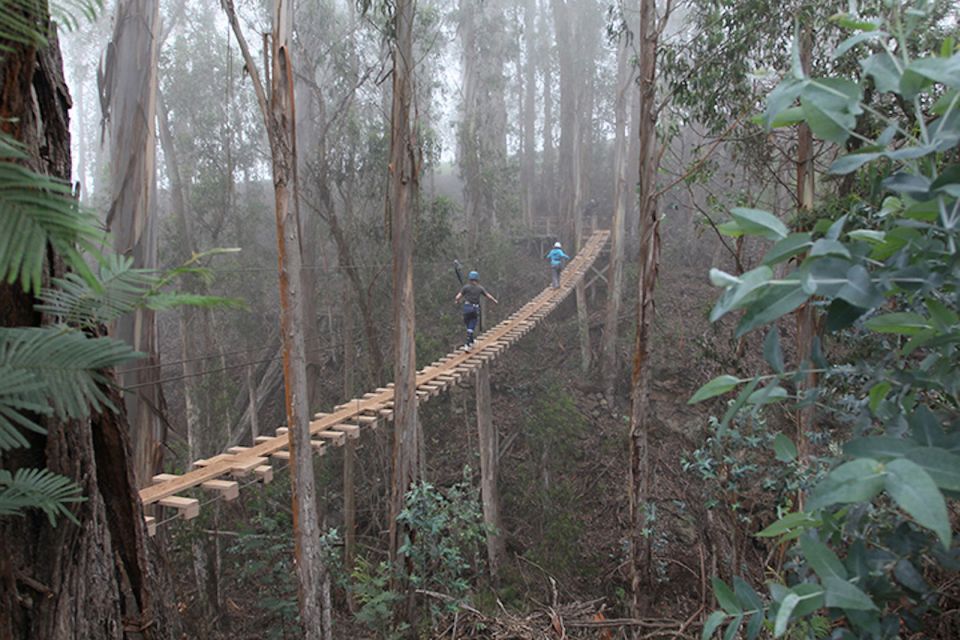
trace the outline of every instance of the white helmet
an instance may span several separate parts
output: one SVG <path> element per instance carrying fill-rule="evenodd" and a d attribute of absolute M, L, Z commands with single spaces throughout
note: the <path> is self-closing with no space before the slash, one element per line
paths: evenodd
<path fill-rule="evenodd" d="M 558 240 L 554 245 L 554 248 L 561 248 L 561 244 Z"/>

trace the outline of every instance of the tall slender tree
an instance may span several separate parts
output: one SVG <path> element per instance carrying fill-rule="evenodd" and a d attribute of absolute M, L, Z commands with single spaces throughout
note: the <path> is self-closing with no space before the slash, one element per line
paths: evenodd
<path fill-rule="evenodd" d="M 617 354 L 617 343 L 619 319 L 622 303 L 625 229 L 625 220 L 628 201 L 632 199 L 632 194 L 627 188 L 627 110 L 631 100 L 634 83 L 634 68 L 629 59 L 631 48 L 631 35 L 624 19 L 621 25 L 617 46 L 617 79 L 614 109 L 615 115 L 614 165 L 613 214 L 611 225 L 611 245 L 608 275 L 608 293 L 604 326 L 602 338 L 601 367 L 604 389 L 608 402 L 612 402 L 619 369 Z"/>
<path fill-rule="evenodd" d="M 638 296 L 631 390 L 629 489 L 629 507 L 631 530 L 631 579 L 634 615 L 640 617 L 645 614 L 650 590 L 652 549 L 650 537 L 643 535 L 652 506 L 650 502 L 652 474 L 649 461 L 650 399 L 651 362 L 650 351 L 655 310 L 654 295 L 660 260 L 660 241 L 657 185 L 656 181 L 659 159 L 656 125 L 659 111 L 656 104 L 657 50 L 660 37 L 668 21 L 671 3 L 666 1 L 664 14 L 658 19 L 655 0 L 640 0 L 640 24 L 638 35 L 640 110 L 639 132 L 640 142 L 639 166 L 640 234 Z"/>
<path fill-rule="evenodd" d="M 156 221 L 156 120 L 159 20 L 159 0 L 118 0 L 112 40 L 108 46 L 102 76 L 102 102 L 110 109 L 103 117 L 109 128 L 110 160 L 110 204 L 106 219 L 117 253 L 131 257 L 134 267 L 152 269 L 158 268 L 158 243 Z M 146 355 L 146 361 L 120 370 L 123 385 L 136 389 L 125 396 L 134 450 L 134 467 L 138 485 L 145 486 L 160 467 L 165 433 L 159 415 L 161 400 L 156 318 L 153 310 L 142 308 L 116 322 L 115 336 Z"/>
<path fill-rule="evenodd" d="M 286 413 L 291 455 L 293 526 L 299 600 L 300 622 L 306 639 L 321 640 L 324 628 L 321 598 L 324 575 L 310 435 L 305 346 L 303 330 L 302 253 L 297 205 L 294 79 L 291 45 L 293 22 L 293 0 L 275 0 L 272 4 L 272 31 L 270 41 L 270 90 L 268 95 L 241 30 L 233 0 L 221 0 L 243 55 L 265 122 L 271 153 L 279 265 L 279 289 Z"/>
<path fill-rule="evenodd" d="M 412 110 L 415 92 L 413 36 L 415 0 L 396 0 L 393 6 L 392 78 L 391 127 L 387 205 L 393 254 L 394 396 L 394 428 L 389 530 L 390 557 L 396 567 L 401 560 L 400 550 L 406 533 L 400 530 L 397 522 L 406 492 L 417 475 L 419 461 L 416 383 L 415 320 L 413 269 L 414 221 L 418 198 L 421 154 Z M 413 597 L 409 593 L 401 607 L 400 618 L 409 621 L 412 617 Z"/>

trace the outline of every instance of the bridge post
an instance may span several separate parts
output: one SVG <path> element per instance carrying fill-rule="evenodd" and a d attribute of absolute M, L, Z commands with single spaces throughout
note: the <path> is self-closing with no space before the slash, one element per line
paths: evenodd
<path fill-rule="evenodd" d="M 355 466 L 355 450 L 354 439 L 347 437 L 343 450 L 343 506 L 344 512 L 343 516 L 344 540 L 344 569 L 347 576 L 352 576 L 354 565 L 356 542 L 356 513 L 354 472 Z M 347 603 L 349 611 L 354 612 L 357 607 L 354 600 L 348 589 L 347 594 Z"/>
<path fill-rule="evenodd" d="M 492 580 L 496 583 L 503 553 L 504 542 L 502 537 L 499 507 L 499 497 L 497 485 L 499 448 L 497 431 L 492 419 L 490 380 L 490 363 L 483 363 L 476 371 L 476 404 L 481 472 L 481 494 L 484 522 L 491 530 L 487 534 L 487 549 L 490 575 Z"/>

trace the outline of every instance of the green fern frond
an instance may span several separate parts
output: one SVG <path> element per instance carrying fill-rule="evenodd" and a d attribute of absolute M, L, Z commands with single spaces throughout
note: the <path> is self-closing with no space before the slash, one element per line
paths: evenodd
<path fill-rule="evenodd" d="M 134 269 L 130 258 L 111 254 L 103 259 L 97 286 L 93 286 L 84 279 L 75 274 L 68 274 L 63 278 L 54 279 L 52 287 L 43 289 L 37 296 L 41 303 L 35 306 L 37 310 L 55 317 L 61 323 L 83 327 L 93 327 L 110 322 L 141 307 L 157 310 L 165 310 L 183 306 L 234 308 L 246 306 L 243 301 L 233 298 L 166 291 L 160 289 L 171 282 L 173 275 L 206 275 L 210 270 L 201 267 L 183 266 L 160 275 L 154 270 Z"/>
<path fill-rule="evenodd" d="M 82 250 L 97 258 L 98 254 L 97 246 L 103 239 L 103 233 L 98 229 L 95 216 L 81 208 L 73 197 L 69 185 L 29 170 L 13 162 L 23 156 L 16 142 L 6 134 L 0 133 L 0 198 L 0 266 L 0 279 L 9 283 L 19 281 L 23 290 L 31 294 L 40 290 L 43 272 L 43 262 L 48 242 L 64 260 L 69 268 L 90 282 L 94 281 L 93 274 L 81 254 Z"/>
<path fill-rule="evenodd" d="M 56 318 L 62 323 L 84 327 L 93 327 L 110 322 L 142 306 L 147 296 L 159 280 L 152 270 L 134 269 L 131 258 L 113 254 L 104 257 L 96 286 L 92 285 L 85 279 L 73 273 L 53 280 L 51 288 L 45 288 L 36 295 L 41 302 L 35 308 Z"/>
<path fill-rule="evenodd" d="M 76 524 L 80 523 L 67 506 L 87 500 L 82 495 L 82 488 L 70 479 L 54 473 L 48 469 L 20 468 L 13 474 L 6 470 L 0 469 L 0 516 L 22 516 L 27 509 L 34 508 L 42 510 L 47 516 L 52 526 L 56 526 L 57 516 L 64 516 Z"/>
<path fill-rule="evenodd" d="M 138 354 L 122 342 L 108 338 L 92 338 L 79 331 L 58 327 L 0 329 L 0 450 L 27 445 L 19 429 L 24 428 L 43 433 L 43 427 L 35 421 L 34 414 L 55 415 L 62 419 L 83 418 L 104 408 L 115 409 L 101 388 L 108 380 L 98 371 L 138 358 Z"/>
<path fill-rule="evenodd" d="M 0 53 L 9 52 L 14 49 L 5 41 L 31 46 L 41 47 L 47 45 L 47 21 L 38 18 L 38 3 L 34 0 L 0 0 L 0 49 Z M 79 25 L 81 16 L 91 21 L 95 20 L 98 12 L 103 6 L 102 0 L 63 0 L 51 3 L 50 14 L 55 21 L 69 30 L 75 30 Z"/>

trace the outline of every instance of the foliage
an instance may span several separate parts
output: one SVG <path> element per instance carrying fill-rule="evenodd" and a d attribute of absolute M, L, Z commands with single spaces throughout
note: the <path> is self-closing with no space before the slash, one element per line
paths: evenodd
<path fill-rule="evenodd" d="M 465 595 L 469 587 L 466 579 L 469 568 L 479 566 L 481 557 L 479 550 L 486 537 L 487 529 L 483 522 L 478 489 L 470 484 L 470 468 L 465 466 L 463 480 L 442 491 L 428 482 L 416 483 L 406 494 L 404 507 L 396 519 L 409 534 L 397 552 L 412 561 L 413 569 L 410 580 L 414 588 L 437 590 L 459 598 Z"/>
<path fill-rule="evenodd" d="M 443 490 L 428 482 L 420 482 L 413 485 L 405 496 L 404 507 L 396 519 L 405 534 L 398 553 L 409 561 L 410 572 L 405 575 L 413 588 L 435 591 L 452 596 L 455 600 L 446 606 L 456 609 L 456 603 L 465 597 L 469 589 L 468 575 L 471 569 L 477 569 L 481 562 L 480 550 L 488 531 L 483 522 L 479 499 L 479 490 L 471 485 L 469 467 L 465 467 L 463 480 Z M 349 587 L 360 606 L 357 619 L 387 638 L 404 630 L 392 627 L 393 607 L 402 596 L 389 588 L 395 571 L 406 572 L 404 567 L 394 567 L 385 561 L 375 564 L 366 558 L 357 557 Z M 431 603 L 432 611 L 438 613 L 436 603 Z"/>
<path fill-rule="evenodd" d="M 722 609 L 710 615 L 702 636 L 706 638 L 727 621 L 726 638 L 734 637 L 745 622 L 747 638 L 756 638 L 765 623 L 780 638 L 826 611 L 836 638 L 891 638 L 921 629 L 924 614 L 937 612 L 937 589 L 928 583 L 936 574 L 960 569 L 946 502 L 960 494 L 960 361 L 957 350 L 960 339 L 960 257 L 957 247 L 960 218 L 960 165 L 955 163 L 960 130 L 960 54 L 951 38 L 936 51 L 912 55 L 915 31 L 928 18 L 928 3 L 918 2 L 905 7 L 893 2 L 884 15 L 868 19 L 839 15 L 837 24 L 854 34 L 837 46 L 835 56 L 861 51 L 858 82 L 847 77 L 808 77 L 801 68 L 795 44 L 793 72 L 770 93 L 762 120 L 769 127 L 805 121 L 817 136 L 841 146 L 854 136 L 861 149 L 835 159 L 829 171 L 837 176 L 859 171 L 875 183 L 858 207 L 836 220 L 820 220 L 811 233 L 793 233 L 769 212 L 735 208 L 726 232 L 761 237 L 773 242 L 760 266 L 738 277 L 714 270 L 710 278 L 725 290 L 711 314 L 712 320 L 741 309 L 738 336 L 768 324 L 808 302 L 824 314 L 826 332 L 879 343 L 883 348 L 842 363 L 829 363 L 818 343 L 797 371 L 786 371 L 776 338 L 766 340 L 765 355 L 775 373 L 747 379 L 725 376 L 711 381 L 694 396 L 698 400 L 743 386 L 734 404 L 738 408 L 762 402 L 795 400 L 799 406 L 822 405 L 854 426 L 856 437 L 845 444 L 841 460 L 812 491 L 803 511 L 788 513 L 758 535 L 797 542 L 787 581 L 769 582 L 770 600 L 765 603 L 745 581 L 735 580 L 733 589 L 715 579 L 715 593 Z M 819 387 L 799 394 L 787 391 L 813 371 L 824 374 Z M 831 384 L 842 384 L 857 391 L 842 403 L 829 404 Z M 783 278 L 774 278 L 774 267 L 795 264 Z"/>

